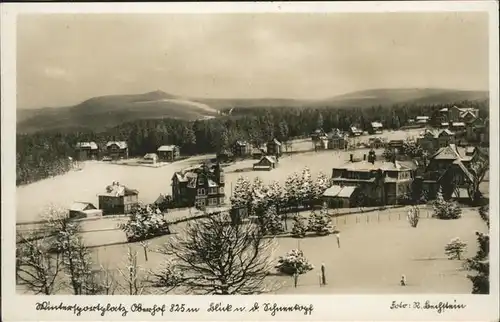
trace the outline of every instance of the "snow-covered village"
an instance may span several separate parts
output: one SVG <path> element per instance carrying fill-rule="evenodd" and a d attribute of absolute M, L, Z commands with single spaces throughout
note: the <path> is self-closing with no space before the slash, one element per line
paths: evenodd
<path fill-rule="evenodd" d="M 487 57 L 487 16 L 465 12 L 458 14 L 437 13 L 403 18 L 388 14 L 320 15 L 211 15 L 205 19 L 179 15 L 152 17 L 110 17 L 35 15 L 18 18 L 18 78 L 16 169 L 16 290 L 18 294 L 59 295 L 136 295 L 363 294 L 489 294 L 490 110 Z"/>

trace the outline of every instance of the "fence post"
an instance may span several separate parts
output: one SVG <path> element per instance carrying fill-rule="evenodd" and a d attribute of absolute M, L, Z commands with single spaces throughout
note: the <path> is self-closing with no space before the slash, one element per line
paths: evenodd
<path fill-rule="evenodd" d="M 346 224 L 346 220 L 347 216 L 344 216 L 344 224 Z"/>
<path fill-rule="evenodd" d="M 389 211 L 389 213 L 388 217 L 390 222 L 391 219 L 391 215 Z"/>
<path fill-rule="evenodd" d="M 398 213 L 398 220 L 400 220 L 401 219 L 400 215 L 402 214 Z"/>
<path fill-rule="evenodd" d="M 325 285 L 326 285 L 326 269 L 325 264 L 322 264 L 321 267 L 321 275 L 320 284 Z"/>
<path fill-rule="evenodd" d="M 380 212 L 378 209 L 377 214 L 377 219 L 379 223 L 380 221 Z"/>

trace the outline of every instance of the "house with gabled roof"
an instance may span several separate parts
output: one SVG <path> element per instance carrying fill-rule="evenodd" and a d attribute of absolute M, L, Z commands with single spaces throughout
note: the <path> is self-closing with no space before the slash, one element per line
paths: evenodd
<path fill-rule="evenodd" d="M 438 145 L 440 147 L 445 147 L 451 144 L 455 144 L 455 133 L 448 129 L 443 129 L 445 130 L 440 131 L 437 137 Z"/>
<path fill-rule="evenodd" d="M 252 147 L 250 143 L 246 141 L 242 140 L 236 140 L 232 146 L 232 152 L 235 157 L 244 158 L 252 154 Z"/>
<path fill-rule="evenodd" d="M 162 145 L 157 149 L 157 153 L 159 161 L 166 162 L 173 162 L 180 157 L 180 149 L 178 146 L 174 145 Z"/>
<path fill-rule="evenodd" d="M 375 121 L 370 123 L 369 132 L 371 134 L 382 134 L 383 126 L 381 122 Z"/>
<path fill-rule="evenodd" d="M 98 217 L 103 215 L 102 210 L 97 209 L 92 203 L 88 202 L 81 202 L 77 201 L 79 202 L 73 202 L 69 209 L 69 217 L 73 219 L 87 218 L 92 217 Z"/>
<path fill-rule="evenodd" d="M 144 156 L 140 162 L 142 163 L 149 164 L 156 164 L 158 161 L 158 155 L 155 153 L 148 153 L 144 155 Z"/>
<path fill-rule="evenodd" d="M 115 181 L 110 185 L 105 188 L 105 192 L 98 194 L 99 208 L 102 209 L 103 215 L 128 214 L 132 212 L 133 208 L 139 204 L 138 197 L 139 191 L 134 189 L 129 188 L 121 184 L 117 181 Z"/>
<path fill-rule="evenodd" d="M 363 133 L 363 131 L 356 126 L 352 125 L 351 125 L 349 129 L 349 131 L 351 135 L 351 136 L 355 137 L 357 136 L 361 136 Z"/>
<path fill-rule="evenodd" d="M 253 170 L 266 170 L 268 171 L 273 169 L 277 167 L 278 162 L 277 158 L 274 156 L 263 156 L 259 162 L 255 163 L 253 166 Z"/>
<path fill-rule="evenodd" d="M 200 208 L 221 206 L 226 204 L 225 195 L 225 177 L 223 169 L 219 163 L 211 165 L 205 164 L 198 167 L 187 170 L 175 172 L 172 178 L 172 200 L 176 207 L 195 207 Z"/>
<path fill-rule="evenodd" d="M 93 142 L 77 142 L 75 146 L 76 160 L 81 161 L 89 160 L 94 159 L 94 160 L 98 158 L 99 149 L 97 144 L 96 143 L 92 141 Z"/>
<path fill-rule="evenodd" d="M 356 197 L 356 193 L 360 190 L 357 186 L 353 186 L 333 185 L 327 189 L 323 194 L 322 201 L 323 199 L 323 204 L 330 208 L 346 208 L 355 207 Z"/>
<path fill-rule="evenodd" d="M 106 151 L 108 156 L 115 160 L 123 159 L 127 159 L 129 155 L 128 145 L 126 141 L 108 141 L 106 144 Z"/>
<path fill-rule="evenodd" d="M 473 191 L 477 178 L 472 166 L 478 159 L 482 157 L 480 152 L 474 149 L 473 154 L 465 155 L 461 154 L 456 145 L 452 144 L 441 148 L 429 157 L 429 162 L 426 168 L 424 178 L 424 188 L 427 192 L 429 200 L 434 199 L 438 190 L 442 186 L 447 187 L 451 185 L 454 186 L 456 191 L 452 192 L 448 192 L 450 198 L 453 194 L 458 195 L 458 189 L 467 190 L 468 194 L 467 197 L 473 198 Z M 464 198 L 463 192 L 459 198 Z"/>
<path fill-rule="evenodd" d="M 348 146 L 348 137 L 347 133 L 344 133 L 338 129 L 334 129 L 329 133 L 327 135 L 328 140 L 327 147 L 329 149 L 342 150 L 346 150 Z"/>
<path fill-rule="evenodd" d="M 352 186 L 359 187 L 359 193 L 365 197 L 362 202 L 363 206 L 373 205 L 374 206 L 379 205 L 396 204 L 409 193 L 413 178 L 413 170 L 400 162 L 395 160 L 391 162 L 377 160 L 374 150 L 371 150 L 367 158 L 360 160 L 355 158 L 351 154 L 350 161 L 341 166 L 332 169 L 332 180 L 333 185 L 342 186 Z"/>

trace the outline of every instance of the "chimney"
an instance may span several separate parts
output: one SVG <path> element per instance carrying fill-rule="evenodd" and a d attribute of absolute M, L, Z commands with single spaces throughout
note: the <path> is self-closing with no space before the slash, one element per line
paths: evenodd
<path fill-rule="evenodd" d="M 350 154 L 350 162 L 353 162 L 354 155 L 352 154 Z"/>
<path fill-rule="evenodd" d="M 363 161 L 366 161 L 367 157 L 367 156 L 365 153 L 363 156 Z"/>

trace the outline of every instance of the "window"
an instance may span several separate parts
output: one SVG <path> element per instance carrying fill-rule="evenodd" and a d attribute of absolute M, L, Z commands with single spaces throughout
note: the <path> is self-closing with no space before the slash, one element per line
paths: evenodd
<path fill-rule="evenodd" d="M 205 183 L 205 182 L 204 178 L 200 176 L 198 179 L 198 184 L 200 185 L 204 185 Z"/>
<path fill-rule="evenodd" d="M 220 194 L 224 194 L 224 187 L 219 187 L 219 192 Z"/>
<path fill-rule="evenodd" d="M 222 185 L 225 181 L 224 175 L 221 174 L 220 177 L 220 182 Z"/>
<path fill-rule="evenodd" d="M 209 189 L 209 193 L 210 195 L 215 194 L 217 194 L 217 188 L 215 187 L 210 187 Z"/>
<path fill-rule="evenodd" d="M 200 195 L 205 195 L 206 193 L 206 192 L 204 188 L 200 188 L 197 190 L 197 194 Z"/>
<path fill-rule="evenodd" d="M 210 207 L 211 206 L 217 205 L 217 198 L 210 198 L 211 199 L 208 199 Z"/>
<path fill-rule="evenodd" d="M 224 204 L 225 202 L 225 197 L 220 197 L 219 200 L 219 204 Z"/>

